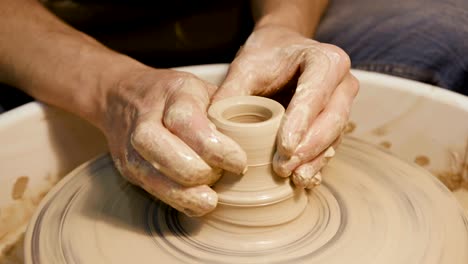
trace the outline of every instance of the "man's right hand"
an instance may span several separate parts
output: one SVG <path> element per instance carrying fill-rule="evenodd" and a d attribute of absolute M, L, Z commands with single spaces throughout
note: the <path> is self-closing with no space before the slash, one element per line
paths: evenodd
<path fill-rule="evenodd" d="M 172 70 L 161 70 L 143 66 L 118 77 L 111 87 L 106 89 L 104 106 L 105 112 L 99 125 L 107 137 L 111 153 L 118 169 L 125 178 L 176 209 L 191 216 L 201 216 L 213 210 L 217 203 L 217 195 L 209 186 L 219 179 L 222 169 L 241 174 L 246 166 L 246 154 L 236 142 L 217 131 L 214 125 L 207 119 L 207 109 L 210 103 L 211 95 L 216 91 L 217 87 L 198 78 L 191 74 Z"/>
<path fill-rule="evenodd" d="M 221 169 L 241 174 L 246 166 L 246 154 L 234 141 L 219 133 L 207 117 L 207 108 L 216 86 L 203 81 L 191 74 L 170 70 L 161 70 L 148 67 L 126 56 L 110 50 L 92 38 L 62 22 L 35 0 L 0 1 L 0 81 L 21 89 L 40 101 L 58 107 L 82 117 L 101 129 L 107 138 L 113 159 L 123 176 L 171 206 L 189 215 L 200 216 L 214 209 L 217 203 L 217 195 L 209 186 L 219 178 Z"/>

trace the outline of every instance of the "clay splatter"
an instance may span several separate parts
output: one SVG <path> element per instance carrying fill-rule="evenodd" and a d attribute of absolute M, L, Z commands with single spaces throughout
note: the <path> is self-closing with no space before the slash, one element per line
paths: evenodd
<path fill-rule="evenodd" d="M 379 127 L 373 130 L 372 131 L 373 134 L 377 136 L 385 136 L 388 132 L 386 128 L 384 127 Z"/>
<path fill-rule="evenodd" d="M 451 164 L 450 168 L 445 171 L 441 171 L 433 172 L 434 175 L 441 181 L 452 191 L 462 188 L 468 190 L 468 139 L 464 153 L 460 153 L 452 152 L 450 154 L 450 158 Z"/>
<path fill-rule="evenodd" d="M 468 191 L 468 183 L 463 181 L 463 180 L 458 173 L 454 173 L 449 171 L 445 171 L 443 172 L 435 173 L 436 177 L 449 189 L 452 191 L 454 191 L 461 188 L 466 188 Z"/>
<path fill-rule="evenodd" d="M 392 143 L 388 141 L 383 141 L 379 143 L 379 145 L 387 149 L 390 149 L 392 147 Z"/>
<path fill-rule="evenodd" d="M 356 124 L 354 122 L 350 121 L 349 121 L 345 127 L 343 133 L 346 134 L 352 133 L 355 129 L 356 128 Z"/>
<path fill-rule="evenodd" d="M 17 200 L 22 198 L 25 191 L 27 187 L 29 180 L 30 179 L 26 176 L 22 176 L 18 178 L 14 184 L 11 195 L 14 200 Z"/>
<path fill-rule="evenodd" d="M 24 258 L 23 253 L 24 249 L 23 248 L 24 239 L 24 235 L 23 233 L 16 243 L 14 243 L 6 247 L 0 255 L 0 263 L 11 264 L 20 264 L 24 263 Z"/>
<path fill-rule="evenodd" d="M 428 157 L 423 155 L 419 155 L 421 156 L 417 156 L 414 160 L 415 163 L 421 166 L 426 166 L 430 164 L 430 161 Z"/>

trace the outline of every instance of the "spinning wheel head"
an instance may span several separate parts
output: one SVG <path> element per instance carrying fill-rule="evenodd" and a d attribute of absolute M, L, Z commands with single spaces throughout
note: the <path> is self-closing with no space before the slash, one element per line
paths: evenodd
<path fill-rule="evenodd" d="M 249 158 L 249 171 L 243 176 L 226 174 L 214 188 L 220 195 L 219 209 L 204 218 L 190 218 L 180 214 L 123 180 L 113 166 L 111 159 L 105 156 L 84 164 L 69 175 L 46 196 L 29 227 L 25 241 L 26 263 L 155 263 L 306 263 L 411 264 L 415 263 L 436 264 L 468 264 L 468 221 L 449 191 L 430 174 L 370 145 L 351 138 L 345 139 L 334 157 L 323 171 L 324 184 L 311 191 L 296 190 L 286 179 L 279 179 L 272 174 L 269 164 L 274 147 L 276 130 L 284 110 L 276 107 L 274 102 L 264 99 L 272 105 L 258 107 L 254 104 L 222 103 L 220 108 L 212 107 L 209 114 L 218 129 L 232 137 L 246 150 Z M 259 149 L 261 154 L 257 157 L 252 151 Z M 248 142 L 248 137 L 256 137 L 256 141 Z M 238 115 L 241 108 L 247 114 Z M 251 100 L 246 97 L 233 100 Z M 262 128 L 269 127 L 266 133 Z"/>

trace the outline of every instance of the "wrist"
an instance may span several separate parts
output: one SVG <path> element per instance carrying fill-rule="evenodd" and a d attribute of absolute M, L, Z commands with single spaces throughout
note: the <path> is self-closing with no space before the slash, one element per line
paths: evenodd
<path fill-rule="evenodd" d="M 103 46 L 93 39 L 83 34 L 66 35 L 51 34 L 50 38 L 55 40 L 55 48 L 46 47 L 41 50 L 44 52 L 31 52 L 30 63 L 24 63 L 26 59 L 19 57 L 16 64 L 16 74 L 12 74 L 11 84 L 25 91 L 38 100 L 51 105 L 55 106 L 79 116 L 101 129 L 106 113 L 108 92 L 116 83 L 119 77 L 131 69 L 143 65 L 126 56 L 113 51 Z"/>
<path fill-rule="evenodd" d="M 0 1 L 0 8 L 2 15 L 0 19 L 0 76 L 0 81 L 23 90 L 38 100 L 58 107 L 78 115 L 84 118 L 101 128 L 101 120 L 106 107 L 106 90 L 119 75 L 127 69 L 141 64 L 125 56 L 119 54 L 105 47 L 92 38 L 76 30 L 62 22 L 45 9 L 38 1 Z"/>
<path fill-rule="evenodd" d="M 73 104 L 71 104 L 72 109 L 67 109 L 87 120 L 103 131 L 106 125 L 109 106 L 109 95 L 113 93 L 113 90 L 117 89 L 120 84 L 120 80 L 130 73 L 142 68 L 147 67 L 142 64 L 127 56 L 113 52 L 106 52 L 106 54 L 89 58 L 91 64 L 82 73 L 83 76 L 87 76 L 79 87 L 76 86 L 73 93 L 75 99 Z"/>
<path fill-rule="evenodd" d="M 294 21 L 288 21 L 280 15 L 272 14 L 268 14 L 264 16 L 260 18 L 259 18 L 255 24 L 254 29 L 253 31 L 257 31 L 266 28 L 273 28 L 278 29 L 285 30 L 299 34 L 305 36 L 307 35 L 307 30 L 298 23 Z"/>
<path fill-rule="evenodd" d="M 290 41 L 297 42 L 298 39 L 306 39 L 309 41 L 313 41 L 310 39 L 305 37 L 300 33 L 287 27 L 280 25 L 267 24 L 260 27 L 256 27 L 245 43 L 244 48 L 251 47 L 255 49 L 263 49 L 280 45 L 283 45 L 290 42 Z"/>

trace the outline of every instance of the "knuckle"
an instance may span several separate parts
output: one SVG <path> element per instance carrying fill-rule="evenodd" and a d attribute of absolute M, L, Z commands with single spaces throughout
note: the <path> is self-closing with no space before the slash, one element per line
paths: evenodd
<path fill-rule="evenodd" d="M 195 75 L 189 72 L 184 71 L 180 71 L 174 70 L 173 72 L 176 76 L 176 78 L 181 79 L 198 79 Z"/>
<path fill-rule="evenodd" d="M 176 114 L 177 109 L 172 106 L 169 106 L 166 110 L 162 120 L 165 127 L 171 131 L 176 130 L 179 124 L 179 120 Z"/>
<path fill-rule="evenodd" d="M 202 81 L 193 74 L 188 72 L 178 71 L 174 71 L 174 75 L 171 76 L 166 84 L 166 89 L 172 93 L 169 94 L 173 94 L 178 91 L 185 90 L 186 87 L 197 87 L 204 82 L 202 82 Z"/>
<path fill-rule="evenodd" d="M 142 139 L 144 136 L 144 131 L 146 130 L 143 125 L 139 124 L 138 124 L 135 128 L 132 134 L 131 135 L 131 142 L 133 146 L 138 145 L 141 143 Z"/>
<path fill-rule="evenodd" d="M 205 86 L 205 82 L 201 79 L 199 78 L 195 75 L 191 73 L 185 72 L 183 72 L 180 78 L 181 79 L 184 81 L 182 87 L 183 85 L 185 89 L 186 86 L 191 86 L 196 88 L 203 87 Z"/>
<path fill-rule="evenodd" d="M 339 65 L 347 69 L 350 69 L 351 65 L 351 60 L 349 56 L 344 50 L 339 47 L 335 45 L 329 44 L 324 44 L 322 43 L 323 50 L 326 55 L 333 61 L 334 61 Z"/>
<path fill-rule="evenodd" d="M 163 123 L 166 128 L 172 132 L 185 129 L 191 127 L 194 109 L 189 105 L 173 104 L 167 108 L 163 117 Z"/>
<path fill-rule="evenodd" d="M 259 68 L 258 58 L 261 57 L 257 54 L 249 57 L 238 58 L 231 63 L 229 71 L 230 79 L 229 85 L 229 89 L 235 90 L 239 93 L 245 95 L 255 93 L 259 93 L 263 87 L 269 86 L 272 82 L 277 76 L 277 72 L 274 71 L 275 67 L 272 65 L 263 65 L 263 68 Z M 242 80 L 252 84 L 252 85 L 243 86 L 239 85 Z"/>
<path fill-rule="evenodd" d="M 130 137 L 131 143 L 135 148 L 139 148 L 145 145 L 145 144 L 151 136 L 150 134 L 153 129 L 153 127 L 147 122 L 142 122 L 138 124 L 137 124 L 134 130 L 131 134 Z"/>
<path fill-rule="evenodd" d="M 165 86 L 169 95 L 173 95 L 172 94 L 180 89 L 184 82 L 184 78 L 181 76 L 179 75 L 171 79 L 165 83 Z"/>

